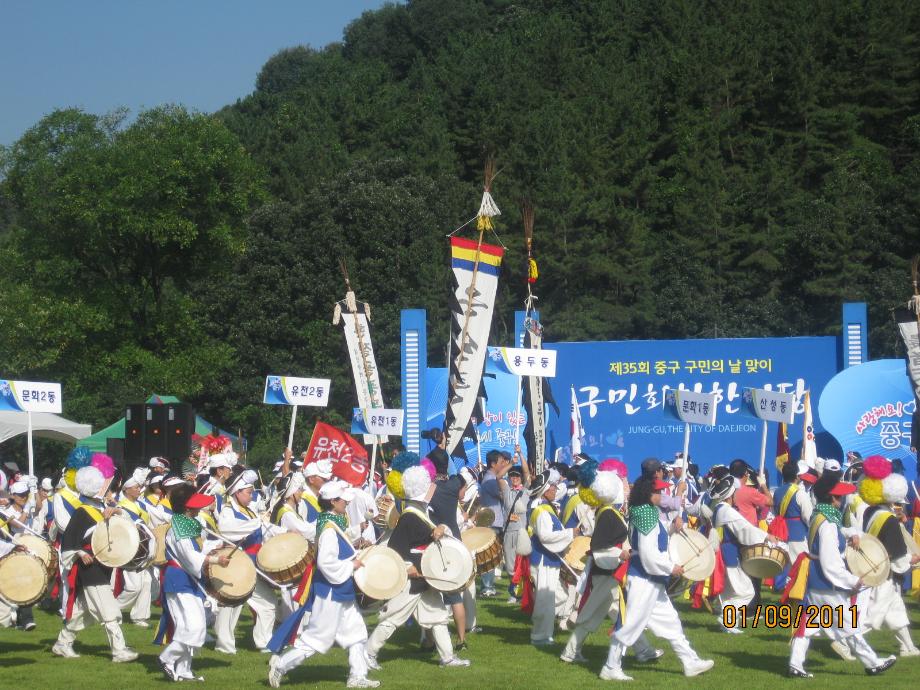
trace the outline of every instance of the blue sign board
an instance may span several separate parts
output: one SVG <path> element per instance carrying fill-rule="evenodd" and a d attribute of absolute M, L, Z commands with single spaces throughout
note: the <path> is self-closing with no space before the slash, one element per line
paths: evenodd
<path fill-rule="evenodd" d="M 716 395 L 717 417 L 715 426 L 694 425 L 691 429 L 690 456 L 702 469 L 740 457 L 755 465 L 759 455 L 761 423 L 742 414 L 742 396 L 745 387 L 765 388 L 795 393 L 799 415 L 804 391 L 810 388 L 812 401 L 817 401 L 826 384 L 837 372 L 838 340 L 834 337 L 597 342 L 587 343 L 544 343 L 544 347 L 557 350 L 557 376 L 550 382 L 556 399 L 566 409 L 571 398 L 570 387 L 574 387 L 586 436 L 582 444 L 583 451 L 599 459 L 612 457 L 622 460 L 634 474 L 645 457 L 671 458 L 682 449 L 684 424 L 666 417 L 661 406 L 668 390 L 683 388 Z M 569 443 L 569 414 L 549 417 L 549 454 L 557 447 L 564 461 Z M 801 439 L 801 430 L 794 425 L 789 431 L 791 445 Z M 813 409 L 818 433 L 822 429 L 820 415 Z M 771 438 L 768 457 L 775 446 Z"/>

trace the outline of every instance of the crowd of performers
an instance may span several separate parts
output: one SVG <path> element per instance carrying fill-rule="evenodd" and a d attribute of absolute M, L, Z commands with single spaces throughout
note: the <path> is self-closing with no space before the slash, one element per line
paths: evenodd
<path fill-rule="evenodd" d="M 138 654 L 124 643 L 123 623 L 147 627 L 153 601 L 163 608 L 156 634 L 163 673 L 170 680 L 200 679 L 192 668 L 196 652 L 211 640 L 219 653 L 236 654 L 236 629 L 244 603 L 254 613 L 252 643 L 267 655 L 269 684 L 277 688 L 292 669 L 337 644 L 348 651 L 347 687 L 375 687 L 380 683 L 368 676 L 387 660 L 386 643 L 397 629 L 414 620 L 423 646 L 435 649 L 442 667 L 467 667 L 466 636 L 476 633 L 476 598 L 498 596 L 495 573 L 504 570 L 511 578 L 507 601 L 531 614 L 531 644 L 541 647 L 556 645 L 557 630 L 569 633 L 559 657 L 566 663 L 586 663 L 581 651 L 587 636 L 609 620 L 613 626 L 601 679 L 627 681 L 623 663 L 632 649 L 632 668 L 663 656 L 645 637 L 646 630 L 669 643 L 688 677 L 708 672 L 715 662 L 698 656 L 685 634 L 673 600 L 683 598 L 715 614 L 725 635 L 745 632 L 727 613 L 755 610 L 764 587 L 772 587 L 792 607 L 814 606 L 849 611 L 854 601 L 859 616 L 835 615 L 828 626 L 793 625 L 788 675 L 807 678 L 806 658 L 812 637 L 824 634 L 841 657 L 859 662 L 868 674 L 882 673 L 896 662 L 896 656 L 880 657 L 865 640 L 867 630 L 893 629 L 903 657 L 920 656 L 912 640 L 904 596 L 920 591 L 920 503 L 897 461 L 848 455 L 846 468 L 833 459 L 785 464 L 775 491 L 742 460 L 712 467 L 703 478 L 680 458 L 669 464 L 648 458 L 632 483 L 622 462 L 578 456 L 573 467 L 558 465 L 533 476 L 518 453 L 489 452 L 480 473 L 464 466 L 458 472 L 440 444 L 422 458 L 398 448 L 371 479 L 352 463 L 298 462 L 288 449 L 267 485 L 228 448 L 175 468 L 161 457 L 123 477 L 109 457 L 80 447 L 71 452 L 58 482 L 24 476 L 12 465 L 0 477 L 0 556 L 30 550 L 18 536 L 39 535 L 52 545 L 57 572 L 46 598 L 59 598 L 62 626 L 51 652 L 63 658 L 79 657 L 73 646 L 81 629 L 95 621 L 104 627 L 115 663 L 135 661 Z M 287 533 L 300 534 L 311 547 L 302 579 L 278 588 L 261 572 L 243 602 L 217 596 L 208 569 L 229 566 L 233 558 L 256 558 L 263 545 Z M 427 547 L 458 539 L 473 527 L 487 529 L 487 551 L 495 556 L 479 574 L 449 591 L 426 580 L 422 560 Z M 93 532 L 116 515 L 131 519 L 162 555 L 133 568 L 108 568 L 94 555 Z M 368 602 L 355 582 L 366 547 L 383 542 L 406 564 L 407 584 L 387 601 Z M 689 582 L 668 544 L 689 530 L 703 534 L 715 553 L 716 567 L 704 581 Z M 891 575 L 872 587 L 849 570 L 843 552 L 869 534 L 882 542 Z M 742 551 L 757 544 L 786 551 L 788 566 L 770 581 L 753 580 L 742 567 Z M 31 606 L 15 606 L 4 599 L 0 579 L 0 625 L 34 629 Z M 369 608 L 377 612 L 377 625 L 370 633 L 364 620 Z M 448 629 L 456 624 L 456 643 Z"/>

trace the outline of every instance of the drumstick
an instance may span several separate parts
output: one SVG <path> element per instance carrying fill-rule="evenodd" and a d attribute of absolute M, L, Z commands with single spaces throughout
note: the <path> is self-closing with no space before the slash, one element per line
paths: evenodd
<path fill-rule="evenodd" d="M 9 516 L 8 521 L 16 523 L 26 531 L 35 536 L 44 539 L 46 538 L 33 530 L 16 518 L 10 517 Z"/>
<path fill-rule="evenodd" d="M 204 526 L 203 531 L 211 535 L 229 546 L 233 547 L 235 551 L 237 550 L 242 551 L 240 546 L 228 540 L 222 536 L 213 532 Z M 257 574 L 275 587 L 282 588 L 282 585 L 261 571 L 255 563 L 254 564 Z"/>
<path fill-rule="evenodd" d="M 855 551 L 862 556 L 865 561 L 869 564 L 873 572 L 879 570 L 881 567 L 881 565 L 875 563 L 861 548 L 857 547 Z"/>
<path fill-rule="evenodd" d="M 689 545 L 694 552 L 697 557 L 703 552 L 697 549 L 695 545 L 686 533 L 684 529 L 682 529 L 677 533 L 682 536 Z"/>

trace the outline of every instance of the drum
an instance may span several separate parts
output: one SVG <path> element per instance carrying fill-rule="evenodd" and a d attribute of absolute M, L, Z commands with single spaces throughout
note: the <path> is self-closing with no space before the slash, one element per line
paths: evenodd
<path fill-rule="evenodd" d="M 391 530 L 395 528 L 399 515 L 396 505 L 395 499 L 389 494 L 382 494 L 376 498 L 377 515 L 373 519 L 373 523 L 382 530 Z"/>
<path fill-rule="evenodd" d="M 165 565 L 167 561 L 166 550 L 166 535 L 171 524 L 165 523 L 154 528 L 153 531 L 155 538 L 155 545 L 154 556 L 152 562 L 152 566 L 160 566 Z"/>
<path fill-rule="evenodd" d="M 848 544 L 845 553 L 845 557 L 849 570 L 854 574 L 862 578 L 864 584 L 871 587 L 880 585 L 888 578 L 890 571 L 890 562 L 886 549 L 879 539 L 869 534 L 860 534 L 859 539 L 859 546 L 855 549 Z"/>
<path fill-rule="evenodd" d="M 560 577 L 563 582 L 570 585 L 575 585 L 585 569 L 591 540 L 590 536 L 576 536 L 562 557 L 566 564 L 560 567 Z"/>
<path fill-rule="evenodd" d="M 130 519 L 119 515 L 114 516 L 97 524 L 91 538 L 91 545 L 94 558 L 103 565 L 114 568 L 119 568 L 124 566 L 135 558 L 141 548 L 141 538 L 137 527 Z"/>
<path fill-rule="evenodd" d="M 12 552 L 0 559 L 0 596 L 12 604 L 19 606 L 28 606 L 36 603 L 41 599 L 48 587 L 50 580 L 47 565 L 40 557 L 27 552 Z"/>
<path fill-rule="evenodd" d="M 469 550 L 461 540 L 445 535 L 442 539 L 431 544 L 425 549 L 421 559 L 421 573 L 431 587 L 443 592 L 450 593 L 461 591 L 469 586 L 473 581 L 476 575 L 475 563 Z"/>
<path fill-rule="evenodd" d="M 242 604 L 254 591 L 257 577 L 255 565 L 249 555 L 234 547 L 226 546 L 216 549 L 212 553 L 219 555 L 225 555 L 230 557 L 230 563 L 225 567 L 213 562 L 205 564 L 204 579 L 205 590 L 221 604 L 231 607 Z"/>
<path fill-rule="evenodd" d="M 670 576 L 666 590 L 669 597 L 673 599 L 680 598 L 693 583 L 685 577 L 677 576 Z"/>
<path fill-rule="evenodd" d="M 788 553 L 783 549 L 766 543 L 749 546 L 742 546 L 740 550 L 741 566 L 743 571 L 751 577 L 761 579 L 774 577 L 782 572 L 789 563 Z"/>
<path fill-rule="evenodd" d="M 684 570 L 682 578 L 691 582 L 702 581 L 711 575 L 715 567 L 716 555 L 711 543 L 704 535 L 697 531 L 682 529 L 670 537 L 668 551 L 673 563 L 681 565 Z M 676 584 L 675 589 L 680 588 Z"/>
<path fill-rule="evenodd" d="M 461 539 L 463 543 L 469 550 L 475 561 L 477 574 L 481 575 L 490 571 L 502 562 L 503 548 L 496 532 L 488 527 L 473 527 L 461 533 Z"/>
<path fill-rule="evenodd" d="M 14 544 L 21 545 L 27 548 L 31 553 L 39 558 L 45 564 L 49 574 L 49 578 L 53 581 L 58 574 L 59 560 L 58 552 L 51 543 L 40 537 L 27 533 L 20 533 L 15 535 L 12 540 Z"/>
<path fill-rule="evenodd" d="M 274 536 L 263 544 L 257 555 L 256 561 L 258 568 L 278 583 L 284 585 L 298 583 L 314 559 L 313 549 L 307 539 L 298 533 L 288 532 Z"/>
<path fill-rule="evenodd" d="M 359 606 L 366 609 L 370 606 L 372 600 L 382 602 L 393 598 L 403 590 L 408 580 L 406 564 L 396 551 L 385 546 L 375 545 L 360 552 L 358 556 L 364 566 L 355 571 L 354 576 L 355 583 L 364 596 Z"/>

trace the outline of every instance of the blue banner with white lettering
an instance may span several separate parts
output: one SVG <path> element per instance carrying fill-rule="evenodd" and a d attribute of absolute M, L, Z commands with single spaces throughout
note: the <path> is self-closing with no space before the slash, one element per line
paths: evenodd
<path fill-rule="evenodd" d="M 544 348 L 557 350 L 557 374 L 552 384 L 555 390 L 567 391 L 574 386 L 585 431 L 583 451 L 598 459 L 617 458 L 626 463 L 634 475 L 644 457 L 672 458 L 682 447 L 684 424 L 664 418 L 661 405 L 668 390 L 685 389 L 716 394 L 717 415 L 716 426 L 691 425 L 690 456 L 703 469 L 741 457 L 755 465 L 759 455 L 761 424 L 742 414 L 742 394 L 745 387 L 764 388 L 794 393 L 799 409 L 803 392 L 810 388 L 813 400 L 817 400 L 828 381 L 837 373 L 838 345 L 835 337 L 799 337 L 789 338 L 598 342 L 586 343 L 544 343 Z M 558 448 L 560 460 L 568 462 L 569 417 L 566 413 L 559 418 L 550 415 L 548 453 Z M 815 415 L 819 454 L 840 457 L 840 447 L 829 434 L 823 432 L 821 413 Z M 802 431 L 795 423 L 788 431 L 796 458 Z M 768 446 L 768 456 L 773 450 L 772 440 Z"/>

